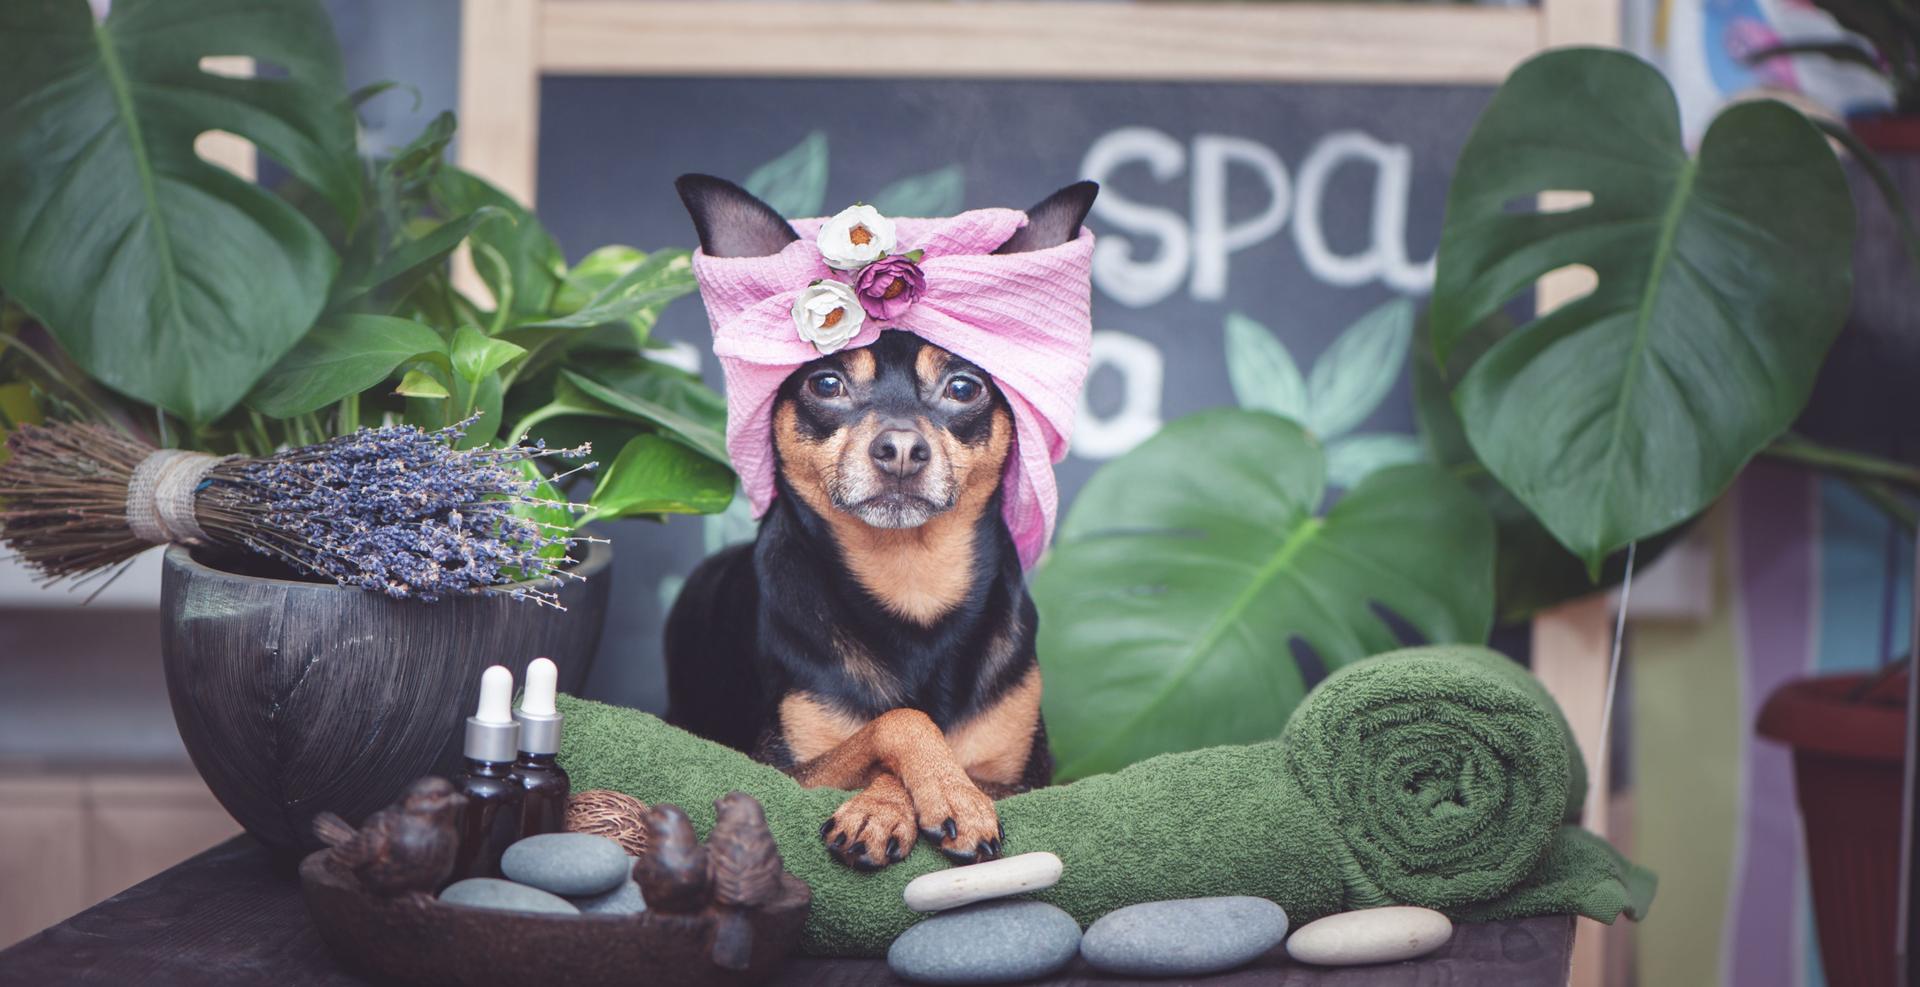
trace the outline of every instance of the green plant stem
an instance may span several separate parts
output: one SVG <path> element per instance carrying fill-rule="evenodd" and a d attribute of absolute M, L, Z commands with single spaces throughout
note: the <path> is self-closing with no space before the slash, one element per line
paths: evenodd
<path fill-rule="evenodd" d="M 351 434 L 360 428 L 360 418 L 359 393 L 346 396 L 340 404 L 339 425 L 340 434 L 344 435 Z"/>
<path fill-rule="evenodd" d="M 1920 493 L 1920 469 L 1895 461 L 1857 452 L 1829 448 L 1789 434 L 1777 439 L 1763 451 L 1763 455 L 1779 460 L 1860 479 L 1883 481 Z"/>
<path fill-rule="evenodd" d="M 1920 529 L 1920 515 L 1909 502 L 1901 497 L 1899 491 L 1881 481 L 1846 478 L 1846 482 L 1859 494 L 1905 531 L 1909 536 Z"/>
<path fill-rule="evenodd" d="M 68 380 L 51 361 L 15 336 L 0 334 L 0 352 L 9 349 L 21 355 L 50 379 L 87 408 L 97 421 L 125 430 L 117 417 L 109 412 L 95 400 L 89 390 Z"/>
<path fill-rule="evenodd" d="M 1820 120 L 1815 123 L 1823 132 L 1843 145 L 1861 163 L 1894 217 L 1910 261 L 1916 272 L 1920 275 L 1920 230 L 1917 230 L 1904 199 L 1880 158 L 1841 122 Z"/>

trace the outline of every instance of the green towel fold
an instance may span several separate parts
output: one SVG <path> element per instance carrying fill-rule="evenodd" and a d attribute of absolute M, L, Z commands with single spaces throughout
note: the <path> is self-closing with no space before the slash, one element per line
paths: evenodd
<path fill-rule="evenodd" d="M 1561 715 L 1529 673 L 1500 655 L 1480 648 L 1429 647 L 1384 654 L 1334 673 L 1307 697 L 1276 742 L 1162 755 L 1113 773 L 1000 801 L 1008 854 L 1048 849 L 1066 864 L 1061 884 L 1037 895 L 1087 923 L 1118 907 L 1144 901 L 1227 894 L 1259 895 L 1279 902 L 1297 923 L 1340 910 L 1392 903 L 1429 905 L 1465 920 L 1574 912 L 1606 922 L 1645 915 L 1654 879 L 1591 834 L 1563 824 L 1580 805 L 1585 776 Z M 924 844 L 904 862 L 874 874 L 856 872 L 831 861 L 819 840 L 818 828 L 848 793 L 801 788 L 784 774 L 638 712 L 563 696 L 566 731 L 561 760 L 577 789 L 610 788 L 686 808 L 703 834 L 713 822 L 712 801 L 733 789 L 761 799 L 788 867 L 815 890 L 805 948 L 815 954 L 875 956 L 920 916 L 904 908 L 900 893 L 909 879 L 948 864 Z"/>

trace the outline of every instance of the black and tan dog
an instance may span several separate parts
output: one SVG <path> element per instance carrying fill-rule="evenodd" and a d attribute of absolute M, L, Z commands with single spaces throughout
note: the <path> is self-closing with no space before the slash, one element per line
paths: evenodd
<path fill-rule="evenodd" d="M 921 834 L 956 862 L 998 856 L 1003 836 L 992 799 L 1049 783 L 1052 765 L 1040 712 L 1041 683 L 1034 645 L 1037 622 L 1014 543 L 1002 518 L 1000 486 L 1015 432 L 1009 407 L 991 378 L 976 366 L 905 331 L 887 331 L 871 346 L 825 356 L 794 371 L 777 393 L 773 421 L 777 494 L 755 540 L 708 558 L 690 577 L 668 620 L 666 646 L 671 722 L 784 769 L 805 785 L 863 789 L 824 823 L 820 834 L 835 857 L 858 868 L 878 868 L 905 858 Z M 708 256 L 770 256 L 798 237 L 776 212 L 733 184 L 705 176 L 685 176 L 677 184 Z M 1079 182 L 1042 201 L 998 253 L 1050 248 L 1076 237 L 1098 188 Z"/>

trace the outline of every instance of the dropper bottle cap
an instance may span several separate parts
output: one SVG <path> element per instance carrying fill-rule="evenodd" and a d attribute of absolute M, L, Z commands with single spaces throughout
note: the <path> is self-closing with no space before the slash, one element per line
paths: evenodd
<path fill-rule="evenodd" d="M 560 745 L 562 717 L 557 711 L 555 703 L 557 688 L 557 666 L 550 658 L 540 657 L 529 663 L 521 704 L 515 716 L 522 726 L 518 750 L 530 754 L 557 754 Z"/>
<path fill-rule="evenodd" d="M 520 726 L 511 716 L 512 673 L 505 666 L 493 665 L 483 673 L 476 713 L 467 720 L 463 753 L 469 759 L 491 762 L 511 762 L 515 757 Z"/>

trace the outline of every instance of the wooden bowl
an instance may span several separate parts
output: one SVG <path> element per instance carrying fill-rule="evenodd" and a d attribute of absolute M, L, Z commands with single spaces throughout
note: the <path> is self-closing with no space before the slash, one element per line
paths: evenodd
<path fill-rule="evenodd" d="M 514 912 L 450 905 L 422 895 L 385 898 L 364 892 L 353 877 L 336 873 L 326 863 L 327 851 L 317 851 L 303 859 L 300 868 L 305 904 L 322 938 L 344 966 L 378 983 L 490 987 L 551 984 L 567 987 L 732 987 L 764 983 L 778 970 L 800 941 L 812 896 L 805 882 L 784 873 L 781 897 L 769 907 L 747 913 L 753 927 L 752 961 L 744 972 L 721 969 L 710 960 L 713 921 L 707 914 L 559 915 Z"/>

